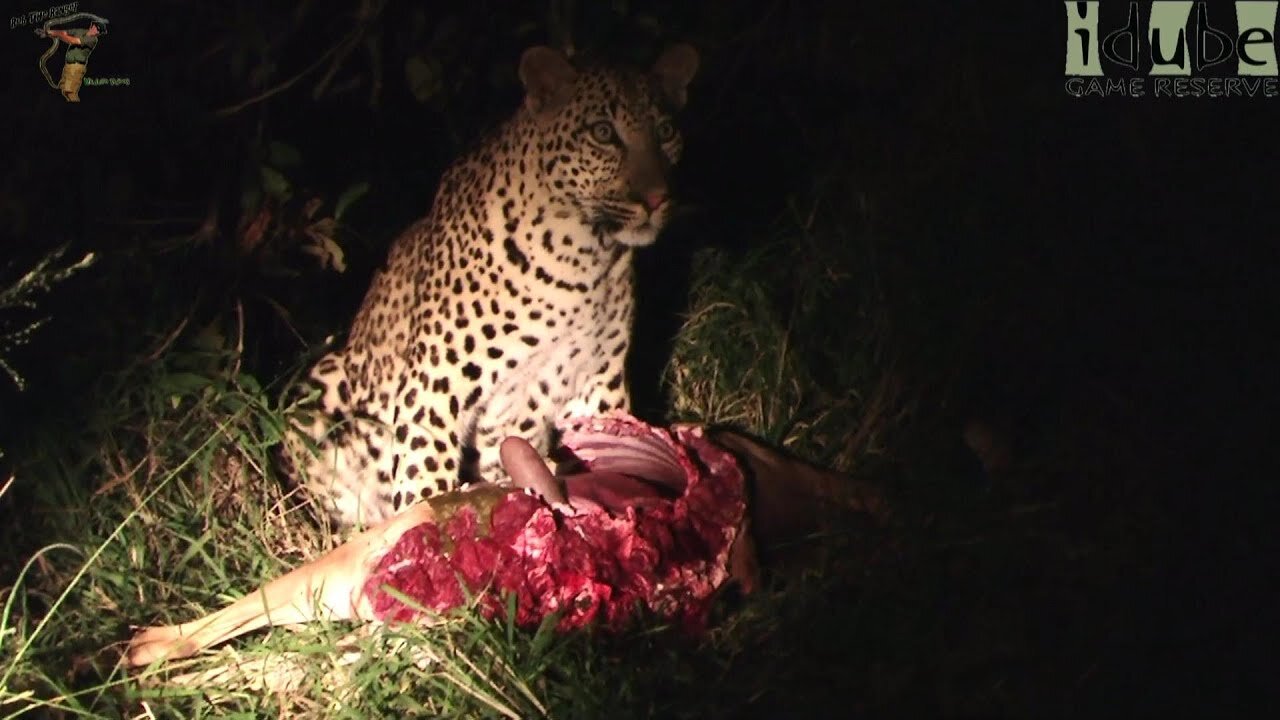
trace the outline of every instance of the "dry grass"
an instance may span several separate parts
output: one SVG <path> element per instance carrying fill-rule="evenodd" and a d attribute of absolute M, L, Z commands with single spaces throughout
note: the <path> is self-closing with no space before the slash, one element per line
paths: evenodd
<path fill-rule="evenodd" d="M 177 623 L 216 609 L 267 580 L 324 552 L 332 542 L 310 511 L 273 478 L 271 456 L 288 412 L 273 400 L 279 393 L 240 370 L 238 337 L 211 349 L 209 332 L 190 342 L 162 332 L 163 350 L 112 382 L 96 432 L 75 447 L 58 446 L 51 435 L 39 436 L 45 447 L 25 448 L 24 485 L 46 490 L 26 498 L 48 524 L 41 536 L 60 539 L 36 552 L 5 593 L 0 717 L 38 709 L 47 714 L 88 717 L 381 716 L 387 713 L 485 717 L 596 716 L 606 707 L 624 716 L 695 707 L 707 667 L 738 663 L 750 644 L 777 631 L 767 609 L 779 600 L 767 593 L 696 645 L 652 624 L 622 639 L 525 632 L 463 612 L 434 626 L 378 630 L 324 624 L 260 633 L 193 659 L 128 675 L 117 666 L 119 647 L 131 625 Z M 887 416 L 859 420 L 860 393 L 851 392 L 832 402 L 826 390 L 815 386 L 793 339 L 815 308 L 798 308 L 783 320 L 768 308 L 767 257 L 731 276 L 723 272 L 724 256 L 701 255 L 689 315 L 668 371 L 673 407 L 681 418 L 732 424 L 803 450 L 844 436 L 860 422 L 882 423 Z M 874 443 L 873 435 L 855 446 L 831 447 L 847 464 Z M 736 700 L 703 708 L 737 706 L 761 691 L 744 687 Z M 650 676 L 645 667 L 664 667 L 677 673 Z M 748 675 L 722 682 L 759 682 Z M 620 696 L 630 705 L 617 711 Z"/>

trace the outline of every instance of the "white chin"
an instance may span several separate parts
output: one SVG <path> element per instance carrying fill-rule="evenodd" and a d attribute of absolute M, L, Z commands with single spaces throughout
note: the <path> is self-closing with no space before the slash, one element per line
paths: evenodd
<path fill-rule="evenodd" d="M 624 228 L 613 235 L 614 240 L 620 244 L 633 247 L 643 247 L 651 245 L 655 242 L 659 229 L 650 223 L 641 226 L 637 228 Z"/>

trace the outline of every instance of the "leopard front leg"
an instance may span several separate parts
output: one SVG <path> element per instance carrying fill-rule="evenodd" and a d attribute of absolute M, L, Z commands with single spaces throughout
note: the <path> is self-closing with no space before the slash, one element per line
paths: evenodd
<path fill-rule="evenodd" d="M 541 457 L 547 457 L 552 447 L 552 438 L 554 429 L 549 410 L 539 405 L 531 395 L 518 416 L 493 417 L 477 425 L 474 441 L 474 477 L 467 477 L 468 482 L 476 480 L 508 485 L 510 477 L 501 462 L 500 449 L 502 442 L 509 437 L 518 437 L 526 440 Z"/>
<path fill-rule="evenodd" d="M 610 286 L 610 295 L 602 306 L 597 320 L 600 324 L 594 331 L 592 344 L 583 347 L 581 355 L 576 357 L 576 352 L 569 352 L 568 360 L 576 370 L 573 377 L 572 391 L 561 405 L 555 419 L 563 420 L 573 417 L 599 415 L 617 410 L 627 412 L 631 406 L 626 371 L 626 359 L 628 355 L 633 323 L 633 302 L 630 294 L 633 284 L 629 269 L 621 268 Z"/>
<path fill-rule="evenodd" d="M 578 393 L 562 406 L 558 419 L 563 420 L 572 417 L 598 415 L 614 410 L 629 411 L 630 407 L 629 389 L 626 380 L 625 355 L 615 355 L 604 361 L 581 384 Z"/>
<path fill-rule="evenodd" d="M 553 450 L 556 422 L 570 417 L 599 414 L 613 410 L 629 410 L 629 397 L 626 386 L 623 361 L 619 358 L 590 365 L 590 373 L 585 370 L 572 376 L 550 374 L 524 388 L 524 392 L 513 392 L 496 397 L 476 426 L 473 446 L 475 450 L 474 476 L 466 479 L 502 483 L 509 482 L 509 478 L 500 461 L 499 448 L 504 439 L 514 436 L 524 439 L 544 458 Z"/>

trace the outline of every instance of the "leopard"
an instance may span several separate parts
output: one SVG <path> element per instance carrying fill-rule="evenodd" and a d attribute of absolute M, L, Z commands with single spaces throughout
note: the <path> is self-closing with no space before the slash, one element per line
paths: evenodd
<path fill-rule="evenodd" d="M 554 449 L 557 423 L 578 416 L 630 410 L 626 360 L 632 340 L 636 299 L 634 254 L 654 243 L 672 215 L 670 177 L 683 152 L 683 136 L 675 124 L 700 63 L 696 49 L 680 42 L 664 50 L 647 70 L 616 64 L 584 62 L 546 45 L 525 49 L 517 66 L 524 99 L 515 112 L 444 171 L 428 214 L 401 233 L 391 244 L 385 263 L 375 272 L 342 346 L 323 353 L 291 390 L 295 410 L 283 444 L 283 468 L 340 531 L 372 526 L 423 500 L 485 482 L 510 483 L 500 461 L 499 446 L 509 436 L 521 437 L 545 457 Z"/>

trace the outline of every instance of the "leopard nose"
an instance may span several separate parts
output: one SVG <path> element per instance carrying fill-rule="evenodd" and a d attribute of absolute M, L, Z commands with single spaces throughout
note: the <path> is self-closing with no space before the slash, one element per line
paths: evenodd
<path fill-rule="evenodd" d="M 655 211 L 663 205 L 668 199 L 668 194 L 666 190 L 654 190 L 643 193 L 640 199 L 643 204 L 649 212 Z"/>

